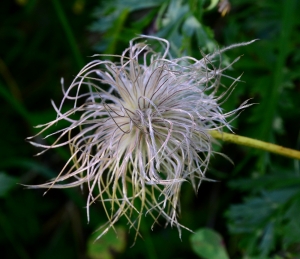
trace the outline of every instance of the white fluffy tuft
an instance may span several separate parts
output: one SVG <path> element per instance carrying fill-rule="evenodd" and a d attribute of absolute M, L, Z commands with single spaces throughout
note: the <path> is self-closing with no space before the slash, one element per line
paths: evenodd
<path fill-rule="evenodd" d="M 169 56 L 169 44 L 166 40 L 154 37 L 142 36 L 131 41 L 129 46 L 121 56 L 111 55 L 120 59 L 118 63 L 100 59 L 92 61 L 82 69 L 68 88 L 63 90 L 64 96 L 58 108 L 52 103 L 57 113 L 57 118 L 51 122 L 38 126 L 43 128 L 39 134 L 61 121 L 68 122 L 68 126 L 50 135 L 57 135 L 57 140 L 50 146 L 30 142 L 46 150 L 66 145 L 70 147 L 71 155 L 69 161 L 55 179 L 47 183 L 34 187 L 49 188 L 63 188 L 79 186 L 85 183 L 88 187 L 87 210 L 89 219 L 89 207 L 95 200 L 101 200 L 109 221 L 100 236 L 104 234 L 123 216 L 127 218 L 131 227 L 138 232 L 142 216 L 147 214 L 151 215 L 156 223 L 160 215 L 171 225 L 177 227 L 180 234 L 182 226 L 178 221 L 178 214 L 180 210 L 179 196 L 182 183 L 186 181 L 190 182 L 196 192 L 208 168 L 210 158 L 213 153 L 211 136 L 208 131 L 214 129 L 220 130 L 224 127 L 230 128 L 228 118 L 247 106 L 246 103 L 231 112 L 223 113 L 220 104 L 230 94 L 234 84 L 221 96 L 216 95 L 225 68 L 214 67 L 215 58 L 230 47 L 203 57 L 200 61 L 188 56 L 172 60 Z M 162 55 L 154 52 L 145 42 L 140 42 L 141 38 L 161 42 L 165 47 L 165 51 Z M 66 102 L 72 102 L 73 108 L 65 112 L 61 112 Z"/>

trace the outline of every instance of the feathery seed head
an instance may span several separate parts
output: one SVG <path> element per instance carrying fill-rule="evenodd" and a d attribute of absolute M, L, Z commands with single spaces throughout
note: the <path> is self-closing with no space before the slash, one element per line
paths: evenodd
<path fill-rule="evenodd" d="M 35 188 L 64 188 L 84 185 L 88 185 L 87 212 L 89 220 L 89 206 L 97 200 L 102 202 L 108 221 L 100 237 L 104 234 L 123 216 L 127 218 L 131 227 L 138 233 L 142 215 L 152 215 L 155 224 L 160 216 L 164 217 L 167 223 L 178 228 L 180 234 L 182 225 L 176 220 L 180 209 L 179 199 L 181 184 L 186 181 L 190 182 L 196 191 L 205 175 L 212 153 L 212 138 L 208 131 L 214 129 L 220 130 L 224 127 L 231 128 L 226 119 L 247 106 L 244 102 L 240 107 L 227 113 L 223 113 L 220 105 L 230 93 L 234 84 L 218 97 L 217 92 L 223 72 L 226 68 L 214 67 L 214 61 L 227 49 L 251 43 L 245 43 L 234 45 L 206 56 L 199 60 L 189 57 L 171 58 L 169 52 L 169 42 L 163 39 L 149 36 L 142 36 L 132 40 L 129 47 L 119 56 L 111 55 L 120 59 L 118 63 L 100 59 L 92 61 L 81 70 L 67 90 L 63 90 L 64 96 L 59 107 L 52 103 L 57 113 L 57 118 L 49 123 L 37 126 L 42 128 L 39 134 L 61 121 L 67 121 L 70 125 L 50 135 L 57 135 L 57 139 L 51 146 L 30 142 L 34 145 L 45 149 L 40 154 L 50 149 L 66 145 L 70 147 L 71 155 L 66 165 L 56 178 L 47 183 L 35 186 Z M 164 47 L 164 53 L 155 53 L 147 43 L 139 42 L 140 38 L 159 41 Z M 73 108 L 65 112 L 61 110 L 66 102 L 73 102 Z"/>

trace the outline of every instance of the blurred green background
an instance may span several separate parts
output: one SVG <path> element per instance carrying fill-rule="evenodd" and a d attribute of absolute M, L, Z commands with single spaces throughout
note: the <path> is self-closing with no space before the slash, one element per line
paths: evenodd
<path fill-rule="evenodd" d="M 100 203 L 91 206 L 91 222 L 87 222 L 85 206 L 86 192 L 79 189 L 52 190 L 43 196 L 44 190 L 37 189 L 29 190 L 20 184 L 29 185 L 42 183 L 57 175 L 68 158 L 68 149 L 54 150 L 34 158 L 38 150 L 25 141 L 26 137 L 34 135 L 37 131 L 33 126 L 45 123 L 55 118 L 55 113 L 50 103 L 51 99 L 58 103 L 62 97 L 60 81 L 63 76 L 65 85 L 69 85 L 84 64 L 92 60 L 90 56 L 96 53 L 120 54 L 130 39 L 139 34 L 157 35 L 170 41 L 174 55 L 188 55 L 201 58 L 200 50 L 206 53 L 231 44 L 256 39 L 260 40 L 246 47 L 236 48 L 225 53 L 224 63 L 232 61 L 238 56 L 244 55 L 227 74 L 236 77 L 243 73 L 242 81 L 222 108 L 226 111 L 232 110 L 250 97 L 256 105 L 247 109 L 232 123 L 237 134 L 264 140 L 299 150 L 300 144 L 300 37 L 299 0 L 232 0 L 228 1 L 208 0 L 171 1 L 155 0 L 142 1 L 134 0 L 100 1 L 74 0 L 62 1 L 58 0 L 1 0 L 0 5 L 0 117 L 0 258 L 65 258 L 103 258 L 199 258 L 218 259 L 217 249 L 227 250 L 222 258 L 275 258 L 300 258 L 300 177 L 299 162 L 260 151 L 225 143 L 218 149 L 234 160 L 235 166 L 220 156 L 213 157 L 207 176 L 218 182 L 204 182 L 196 196 L 189 184 L 183 185 L 181 200 L 182 208 L 180 222 L 192 230 L 199 230 L 196 235 L 184 230 L 181 241 L 176 229 L 164 228 L 164 223 L 151 229 L 152 219 L 145 216 L 141 230 L 142 236 L 132 248 L 135 233 L 129 232 L 125 219 L 117 223 L 118 239 L 113 231 L 94 243 L 97 228 L 107 221 Z M 212 254 L 205 254 L 208 245 L 213 245 Z M 218 240 L 219 236 L 221 241 L 217 244 L 209 240 Z M 223 80 L 223 84 L 230 84 L 231 80 Z M 207 228 L 216 231 L 211 233 Z"/>

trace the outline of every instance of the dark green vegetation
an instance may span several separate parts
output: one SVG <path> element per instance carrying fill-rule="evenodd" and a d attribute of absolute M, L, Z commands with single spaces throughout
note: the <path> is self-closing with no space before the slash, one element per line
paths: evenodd
<path fill-rule="evenodd" d="M 58 174 L 68 157 L 68 149 L 54 150 L 38 157 L 32 156 L 39 151 L 23 140 L 37 132 L 33 125 L 45 123 L 56 117 L 50 103 L 50 98 L 58 103 L 61 98 L 60 78 L 64 77 L 66 86 L 70 83 L 81 67 L 92 59 L 88 56 L 97 53 L 119 54 L 127 46 L 130 39 L 141 33 L 161 36 L 173 43 L 174 55 L 188 55 L 200 58 L 201 52 L 206 53 L 220 47 L 257 38 L 261 40 L 249 46 L 227 51 L 224 62 L 233 61 L 237 56 L 244 55 L 229 74 L 235 78 L 244 72 L 242 80 L 223 107 L 225 111 L 232 110 L 245 100 L 251 98 L 253 102 L 258 104 L 247 109 L 232 123 L 237 134 L 272 142 L 295 149 L 300 149 L 300 37 L 299 0 L 231 0 L 231 11 L 223 18 L 212 1 L 192 0 L 188 1 L 138 0 L 97 1 L 77 0 L 69 1 L 1 0 L 0 5 L 0 111 L 1 115 L 0 138 L 0 244 L 1 258 L 44 259 L 88 258 L 88 250 L 93 258 L 199 258 L 193 251 L 190 240 L 194 240 L 191 233 L 183 231 L 182 242 L 178 237 L 177 229 L 165 228 L 163 220 L 151 230 L 152 219 L 145 217 L 140 231 L 144 239 L 139 238 L 134 247 L 130 248 L 134 235 L 133 231 L 129 232 L 125 220 L 117 223 L 119 240 L 110 234 L 100 240 L 101 248 L 93 247 L 93 232 L 107 220 L 100 203 L 91 206 L 91 222 L 87 224 L 85 207 L 86 191 L 78 189 L 51 190 L 43 197 L 44 190 L 28 190 L 16 183 L 38 184 L 46 181 Z M 224 143 L 219 149 L 234 161 L 234 166 L 220 156 L 213 158 L 208 176 L 219 182 L 204 182 L 196 196 L 188 183 L 183 185 L 181 201 L 182 206 L 181 223 L 191 229 L 212 228 L 222 236 L 229 258 L 258 258 L 262 259 L 279 258 L 300 258 L 300 175 L 299 162 L 260 151 Z M 223 80 L 224 85 L 229 85 L 231 80 Z M 213 235 L 208 231 L 210 241 Z"/>

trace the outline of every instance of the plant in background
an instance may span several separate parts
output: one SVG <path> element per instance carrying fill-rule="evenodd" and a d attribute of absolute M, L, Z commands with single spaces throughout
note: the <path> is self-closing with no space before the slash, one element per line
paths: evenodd
<path fill-rule="evenodd" d="M 199 56 L 199 46 L 203 52 L 212 52 L 216 49 L 218 45 L 214 38 L 214 33 L 210 27 L 206 26 L 202 21 L 203 15 L 218 6 L 218 1 L 207 1 L 155 0 L 144 1 L 132 0 L 117 0 L 112 2 L 104 2 L 94 10 L 93 15 L 95 19 L 91 25 L 90 30 L 101 34 L 101 41 L 94 42 L 94 49 L 106 54 L 115 53 L 118 46 L 123 45 L 127 46 L 127 42 L 138 34 L 154 34 L 159 37 L 167 39 L 170 43 L 174 52 L 179 56 L 183 54 L 191 56 Z M 228 9 L 227 1 L 222 2 L 222 6 L 220 2 L 220 12 L 225 13 Z"/>
<path fill-rule="evenodd" d="M 71 125 L 53 134 L 60 134 L 56 142 L 49 146 L 32 143 L 47 149 L 69 144 L 72 156 L 57 178 L 46 184 L 34 186 L 44 188 L 64 188 L 87 184 L 89 191 L 87 203 L 87 211 L 89 220 L 89 207 L 95 200 L 101 200 L 108 219 L 99 237 L 106 233 L 123 215 L 129 222 L 130 228 L 135 228 L 137 237 L 142 216 L 150 214 L 157 224 L 159 216 L 165 217 L 166 223 L 177 227 L 180 235 L 182 226 L 178 221 L 180 192 L 183 181 L 190 181 L 196 191 L 205 176 L 211 155 L 218 152 L 212 150 L 213 139 L 219 139 L 264 150 L 299 159 L 300 152 L 257 140 L 223 132 L 223 128 L 231 129 L 227 119 L 249 105 L 244 102 L 238 109 L 233 103 L 229 105 L 231 112 L 223 113 L 220 107 L 232 91 L 234 84 L 239 78 L 223 93 L 218 91 L 220 80 L 226 69 L 232 67 L 228 60 L 221 60 L 221 54 L 228 49 L 251 43 L 237 44 L 216 52 L 211 51 L 216 47 L 211 30 L 201 23 L 203 7 L 193 12 L 193 3 L 186 4 L 179 1 L 170 1 L 166 5 L 159 1 L 149 5 L 134 5 L 124 2 L 129 8 L 115 8 L 108 5 L 103 10 L 108 12 L 107 21 L 100 20 L 93 26 L 96 31 L 99 25 L 106 24 L 101 30 L 104 39 L 98 47 L 106 53 L 116 53 L 117 42 L 133 38 L 132 31 L 126 31 L 125 24 L 129 13 L 142 9 L 159 7 L 158 17 L 153 9 L 143 19 L 132 25 L 135 32 L 145 30 L 158 29 L 156 35 L 167 39 L 148 37 L 157 40 L 160 44 L 163 54 L 157 54 L 146 43 L 138 42 L 138 38 L 132 40 L 129 48 L 124 51 L 122 56 L 114 55 L 101 55 L 110 60 L 121 59 L 118 63 L 103 60 L 93 61 L 83 68 L 69 88 L 64 93 L 64 98 L 59 108 L 53 104 L 58 114 L 57 119 L 43 126 L 41 133 L 60 121 L 68 121 Z M 172 53 L 197 56 L 192 44 L 194 40 L 207 51 L 214 54 L 205 55 L 199 60 L 187 56 L 173 60 L 169 51 L 169 41 L 171 45 Z M 74 108 L 66 112 L 61 111 L 68 101 L 74 101 Z M 232 209 L 229 215 L 237 223 L 241 216 Z M 272 245 L 260 250 L 265 254 L 269 253 Z M 146 26 L 153 18 L 156 25 L 152 28 Z M 250 254 L 255 253 L 251 246 L 246 252 Z M 239 230 L 235 226 L 230 229 L 237 234 Z M 63 143 L 59 144 L 59 139 L 64 139 Z M 183 86 L 183 90 L 175 90 Z"/>
<path fill-rule="evenodd" d="M 85 58 L 91 54 L 91 46 L 97 53 L 110 54 L 119 54 L 127 47 L 130 40 L 140 34 L 154 35 L 169 40 L 171 53 L 176 57 L 188 55 L 201 60 L 199 48 L 205 53 L 212 53 L 220 46 L 228 46 L 235 42 L 243 42 L 258 38 L 262 40 L 245 48 L 237 48 L 222 55 L 223 67 L 242 54 L 246 56 L 225 72 L 236 78 L 244 71 L 243 79 L 245 86 L 236 88 L 222 106 L 223 111 L 231 111 L 240 105 L 242 101 L 251 98 L 260 105 L 254 105 L 235 120 L 230 122 L 230 126 L 239 134 L 299 149 L 300 145 L 299 132 L 300 125 L 299 92 L 300 72 L 299 52 L 300 36 L 295 31 L 300 25 L 297 15 L 300 5 L 300 1 L 292 0 L 279 1 L 239 0 L 166 0 L 67 1 L 1 1 L 3 24 L 0 35 L 3 50 L 0 56 L 0 93 L 2 100 L 2 128 L 0 172 L 0 220 L 2 253 L 4 258 L 78 258 L 87 254 L 92 259 L 95 251 L 99 257 L 109 255 L 114 258 L 118 250 L 122 258 L 180 258 L 192 257 L 188 236 L 192 237 L 192 246 L 199 256 L 205 258 L 206 247 L 219 259 L 218 248 L 227 248 L 229 258 L 262 258 L 267 259 L 300 258 L 299 244 L 300 180 L 299 162 L 274 156 L 267 152 L 231 145 L 214 146 L 214 151 L 224 152 L 235 162 L 234 167 L 220 156 L 214 156 L 205 175 L 221 182 L 202 184 L 196 199 L 190 184 L 183 184 L 180 195 L 182 216 L 180 223 L 194 230 L 194 235 L 184 230 L 180 241 L 176 230 L 158 228 L 150 233 L 150 228 L 143 228 L 154 222 L 150 216 L 143 218 L 140 228 L 145 242 L 140 239 L 133 249 L 125 249 L 126 240 L 133 237 L 117 224 L 112 230 L 95 243 L 99 230 L 88 237 L 91 232 L 107 221 L 101 205 L 90 207 L 91 221 L 88 225 L 78 223 L 79 219 L 85 221 L 83 206 L 88 195 L 82 195 L 77 188 L 54 191 L 42 198 L 39 191 L 25 191 L 15 183 L 36 184 L 55 177 L 62 168 L 56 164 L 68 161 L 69 153 L 66 147 L 56 148 L 37 158 L 31 158 L 32 146 L 24 144 L 23 139 L 34 134 L 32 129 L 25 125 L 36 125 L 43 121 L 47 122 L 55 118 L 53 108 L 43 102 L 50 94 L 56 101 L 61 94 L 59 88 L 52 86 L 57 84 L 57 74 L 63 75 L 69 87 L 69 76 L 75 75 L 84 66 Z M 222 138 L 241 141 L 240 136 L 210 131 L 210 135 Z M 208 227 L 220 233 L 223 239 L 213 237 L 206 231 L 196 231 L 200 228 Z M 42 134 L 69 126 L 67 120 L 60 120 L 57 127 L 53 126 Z M 66 100 L 61 110 L 62 114 L 72 108 L 72 101 Z M 39 136 L 32 141 L 40 143 L 54 143 L 53 136 L 44 141 Z M 85 6 L 81 13 L 72 13 L 74 5 Z M 224 78 L 220 81 L 227 86 L 231 85 L 231 80 Z M 78 120 L 81 112 L 76 112 L 71 119 Z M 45 241 L 43 246 L 32 246 L 40 240 Z M 163 49 L 151 44 L 151 48 L 159 52 Z M 75 128 L 70 134 L 75 135 L 81 130 Z M 117 61 L 118 57 L 106 57 L 102 58 Z M 49 39 L 49 31 L 57 32 Z M 206 257 L 212 259 L 214 255 L 209 252 Z M 124 215 L 119 223 L 123 224 L 126 220 Z M 219 95 L 227 88 L 220 87 Z M 139 218 L 137 212 L 130 219 Z M 135 205 L 138 209 L 140 205 L 136 198 Z M 78 105 L 83 104 L 86 99 L 82 98 Z M 68 140 L 65 134 L 60 142 Z M 87 88 L 80 88 L 81 94 Z M 243 138 L 245 144 L 250 139 Z M 74 164 L 70 161 L 68 169 Z M 98 195 L 96 187 L 93 194 Z M 106 201 L 108 210 L 111 205 Z M 96 243 L 102 248 L 97 250 Z M 92 22 L 91 13 L 95 15 Z"/>
<path fill-rule="evenodd" d="M 182 183 L 186 181 L 190 182 L 196 192 L 205 176 L 211 156 L 216 153 L 212 148 L 213 136 L 217 136 L 223 128 L 231 129 L 228 119 L 249 105 L 246 101 L 234 110 L 224 113 L 220 105 L 225 102 L 239 78 L 233 80 L 232 85 L 219 95 L 220 77 L 225 76 L 224 71 L 233 64 L 224 68 L 220 66 L 221 54 L 228 49 L 249 44 L 252 42 L 237 44 L 204 56 L 199 60 L 191 57 L 171 58 L 169 52 L 169 41 L 157 37 L 143 36 L 130 40 L 130 45 L 120 56 L 114 55 L 108 56 L 118 57 L 119 61 L 114 63 L 107 60 L 98 59 L 91 62 L 82 69 L 68 88 L 63 90 L 64 96 L 59 107 L 52 103 L 58 117 L 49 123 L 37 126 L 41 129 L 38 135 L 61 121 L 67 121 L 70 125 L 45 137 L 56 135 L 57 139 L 53 144 L 47 145 L 31 142 L 35 146 L 45 148 L 39 155 L 50 149 L 68 145 L 71 153 L 70 159 L 56 178 L 47 183 L 31 187 L 38 188 L 66 188 L 84 185 L 88 185 L 87 212 L 89 220 L 89 206 L 97 200 L 101 201 L 109 221 L 99 237 L 106 233 L 122 216 L 126 217 L 130 225 L 138 233 L 142 216 L 149 214 L 157 223 L 159 216 L 165 217 L 166 223 L 177 227 L 180 235 L 182 226 L 178 221 L 178 214 L 180 210 L 180 191 Z M 141 38 L 145 40 L 155 40 L 164 46 L 165 51 L 161 54 L 154 51 L 147 42 L 140 42 Z M 63 112 L 63 106 L 69 101 L 73 103 L 73 108 Z M 101 58 L 106 55 L 96 55 Z"/>

